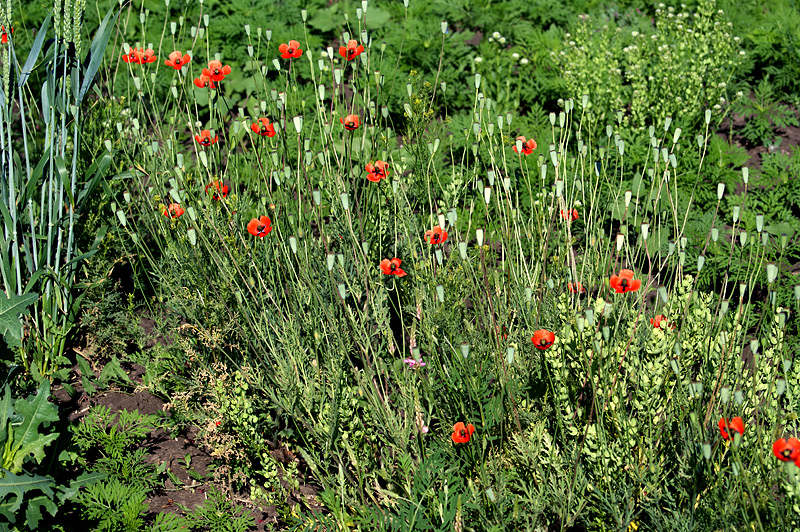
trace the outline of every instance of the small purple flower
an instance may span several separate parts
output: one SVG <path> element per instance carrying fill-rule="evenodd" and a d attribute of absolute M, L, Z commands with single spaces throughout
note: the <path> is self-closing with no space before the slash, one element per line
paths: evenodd
<path fill-rule="evenodd" d="M 409 369 L 413 369 L 415 370 L 421 367 L 427 366 L 426 365 L 426 363 L 421 360 L 422 359 L 418 360 L 412 358 L 408 358 L 403 360 L 403 362 L 409 365 Z"/>

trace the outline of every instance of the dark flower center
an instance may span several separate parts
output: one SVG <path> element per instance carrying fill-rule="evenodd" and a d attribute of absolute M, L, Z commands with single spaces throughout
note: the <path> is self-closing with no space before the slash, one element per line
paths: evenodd
<path fill-rule="evenodd" d="M 220 73 L 219 68 L 215 68 L 214 71 L 215 75 L 218 75 Z"/>
<path fill-rule="evenodd" d="M 176 66 L 181 65 L 181 61 L 183 61 L 179 58 L 175 60 L 175 64 Z"/>
<path fill-rule="evenodd" d="M 257 229 L 257 232 L 261 233 L 262 232 L 266 229 L 266 226 L 262 224 L 263 225 L 259 225 Z"/>
<path fill-rule="evenodd" d="M 261 128 L 261 132 L 263 133 L 267 133 L 268 130 L 266 125 L 262 125 Z"/>
<path fill-rule="evenodd" d="M 461 438 L 467 437 L 466 436 L 466 430 L 461 428 L 460 433 Z"/>

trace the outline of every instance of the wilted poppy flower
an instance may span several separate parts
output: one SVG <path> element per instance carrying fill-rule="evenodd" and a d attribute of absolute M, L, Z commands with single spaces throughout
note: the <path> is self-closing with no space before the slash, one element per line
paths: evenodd
<path fill-rule="evenodd" d="M 2 44 L 6 44 L 8 42 L 9 34 L 13 34 L 14 30 L 14 26 L 10 28 L 10 32 L 7 32 L 5 26 L 0 26 L 0 39 L 2 43 Z M 362 49 L 363 51 L 363 46 Z"/>
<path fill-rule="evenodd" d="M 568 282 L 567 286 L 569 291 L 572 293 L 586 293 L 586 288 L 579 282 L 575 284 L 571 283 L 573 282 Z"/>
<path fill-rule="evenodd" d="M 425 232 L 425 240 L 429 242 L 430 245 L 440 244 L 446 241 L 448 233 L 442 229 L 439 225 L 435 225 L 433 229 Z"/>
<path fill-rule="evenodd" d="M 169 60 L 165 61 L 165 65 L 173 67 L 175 70 L 179 70 L 185 65 L 191 62 L 191 57 L 187 54 L 182 55 L 180 51 L 174 51 L 169 54 Z"/>
<path fill-rule="evenodd" d="M 537 148 L 537 144 L 533 138 L 528 140 L 523 136 L 518 136 L 517 139 L 522 141 L 522 154 L 529 155 Z M 515 152 L 519 153 L 516 144 L 513 147 Z"/>
<path fill-rule="evenodd" d="M 210 80 L 215 82 L 223 80 L 225 77 L 231 73 L 231 67 L 227 65 L 223 67 L 221 61 L 217 60 L 213 60 L 208 62 L 208 68 L 203 69 L 202 74 L 210 78 Z"/>
<path fill-rule="evenodd" d="M 624 293 L 630 291 L 637 291 L 641 286 L 641 281 L 633 279 L 634 272 L 632 270 L 624 269 L 620 271 L 619 275 L 613 274 L 610 279 L 610 286 L 615 289 L 616 293 Z"/>
<path fill-rule="evenodd" d="M 300 43 L 294 40 L 290 40 L 288 44 L 284 43 L 279 46 L 279 52 L 281 52 L 281 57 L 285 59 L 298 58 L 302 55 L 303 51 L 299 49 Z"/>
<path fill-rule="evenodd" d="M 379 160 L 373 164 L 369 163 L 365 166 L 365 170 L 368 172 L 367 179 L 373 182 L 378 182 L 382 179 L 386 178 L 388 175 L 387 169 L 388 165 L 386 162 Z"/>
<path fill-rule="evenodd" d="M 567 220 L 571 217 L 572 221 L 574 221 L 578 220 L 579 216 L 577 209 L 574 209 L 570 212 L 568 209 L 567 211 L 561 210 L 560 213 L 562 218 L 566 220 Z"/>
<path fill-rule="evenodd" d="M 360 120 L 358 116 L 359 115 L 351 114 L 343 118 L 340 118 L 340 122 L 344 125 L 345 129 L 350 130 L 354 130 L 358 128 L 360 124 Z"/>
<path fill-rule="evenodd" d="M 467 443 L 470 439 L 476 428 L 470 423 L 466 425 L 462 422 L 457 422 L 453 427 L 453 433 L 451 437 L 453 442 L 457 444 L 462 443 Z"/>
<path fill-rule="evenodd" d="M 262 216 L 259 218 L 254 218 L 248 223 L 247 228 L 249 233 L 255 236 L 263 238 L 270 233 L 272 229 L 271 222 L 270 218 L 266 216 Z"/>
<path fill-rule="evenodd" d="M 779 460 L 787 462 L 796 460 L 796 459 L 800 458 L 800 441 L 795 437 L 782 438 L 775 441 L 773 445 L 773 453 Z"/>
<path fill-rule="evenodd" d="M 276 133 L 274 126 L 269 121 L 266 117 L 263 117 L 258 119 L 255 123 L 251 124 L 251 130 L 256 133 L 262 136 L 274 137 Z"/>
<path fill-rule="evenodd" d="M 198 78 L 194 78 L 194 84 L 199 88 L 205 88 L 216 89 L 216 84 L 212 81 L 211 77 L 203 74 Z"/>
<path fill-rule="evenodd" d="M 205 192 L 208 193 L 210 188 L 212 192 L 212 200 L 218 201 L 222 198 L 226 198 L 229 192 L 229 187 L 220 181 L 215 180 L 205 186 Z"/>
<path fill-rule="evenodd" d="M 340 55 L 348 61 L 352 61 L 356 57 L 361 54 L 364 50 L 363 45 L 359 45 L 356 40 L 349 40 L 347 46 L 340 46 L 339 51 Z"/>
<path fill-rule="evenodd" d="M 535 331 L 532 341 L 537 349 L 545 350 L 550 347 L 554 342 L 555 338 L 555 334 L 547 330 L 542 329 Z"/>
<path fill-rule="evenodd" d="M 212 138 L 209 130 L 205 129 L 200 132 L 200 135 L 195 135 L 195 139 L 200 145 L 208 147 L 214 144 L 218 141 L 218 135 L 216 135 Z"/>
<path fill-rule="evenodd" d="M 723 439 L 728 440 L 733 438 L 733 432 L 738 432 L 741 437 L 745 429 L 744 423 L 741 417 L 735 417 L 729 421 L 726 418 L 722 417 L 719 421 L 718 426 Z"/>
<path fill-rule="evenodd" d="M 380 266 L 383 273 L 387 275 L 397 275 L 398 277 L 402 277 L 406 275 L 406 272 L 400 268 L 401 259 L 397 258 L 390 259 L 386 258 L 381 261 Z"/>
<path fill-rule="evenodd" d="M 186 212 L 178 203 L 172 203 L 167 206 L 162 208 L 162 214 L 167 217 L 173 219 L 179 218 L 181 216 Z"/>

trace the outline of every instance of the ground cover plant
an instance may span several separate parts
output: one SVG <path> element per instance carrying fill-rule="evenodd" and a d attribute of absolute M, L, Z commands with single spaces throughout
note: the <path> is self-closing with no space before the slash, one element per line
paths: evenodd
<path fill-rule="evenodd" d="M 89 359 L 124 380 L 113 350 L 135 335 L 106 316 L 135 319 L 137 309 L 157 318 L 169 343 L 127 354 L 145 366 L 144 385 L 169 400 L 175 423 L 199 427 L 198 439 L 217 459 L 216 476 L 226 491 L 213 491 L 209 504 L 179 517 L 149 514 L 144 495 L 158 483 L 141 447 L 136 415 L 96 412 L 73 431 L 80 451 L 102 455 L 88 474 L 106 475 L 74 494 L 82 515 L 98 530 L 246 529 L 248 524 L 226 505 L 223 495 L 278 509 L 273 528 L 389 530 L 731 530 L 784 530 L 798 527 L 797 336 L 800 289 L 797 282 L 799 193 L 791 129 L 797 122 L 790 63 L 772 61 L 765 43 L 773 38 L 792 51 L 792 17 L 783 31 L 766 27 L 737 36 L 737 10 L 710 0 L 682 5 L 586 5 L 582 11 L 532 16 L 520 4 L 492 10 L 476 5 L 389 3 L 289 4 L 265 13 L 207 1 L 112 7 L 98 34 L 109 38 L 88 57 L 105 57 L 92 127 L 59 114 L 88 138 L 79 145 L 45 141 L 41 163 L 24 184 L 7 185 L 8 204 L 29 210 L 3 212 L 8 236 L 30 219 L 30 242 L 46 246 L 51 189 L 74 202 L 79 177 L 88 203 L 94 183 L 103 187 L 81 218 L 95 256 L 82 275 L 109 277 L 114 284 L 87 281 L 85 312 L 96 359 L 82 351 L 74 361 L 85 376 Z M 64 346 L 77 317 L 62 306 L 76 294 L 77 250 L 54 254 L 55 274 L 38 273 L 33 244 L 5 236 L 3 329 L 15 359 L 35 381 L 67 381 L 70 365 Z M 60 288 L 56 354 L 39 355 L 50 321 L 20 310 L 22 305 L 48 305 L 47 281 Z M 26 200 L 48 172 L 58 175 L 34 202 Z M 291 499 L 302 481 L 316 486 L 315 497 Z M 74 159 L 71 187 L 66 178 L 66 153 Z M 298 460 L 277 461 L 275 450 L 286 449 Z M 128 278 L 115 281 L 110 272 L 123 264 Z M 44 86 L 66 87 L 51 73 Z M 19 374 L 12 379 L 21 391 L 29 380 Z M 18 147 L 9 140 L 6 169 Z M 47 163 L 49 145 L 63 152 Z M 19 114 L 27 101 L 19 81 Z M 9 131 L 18 121 L 5 109 Z"/>

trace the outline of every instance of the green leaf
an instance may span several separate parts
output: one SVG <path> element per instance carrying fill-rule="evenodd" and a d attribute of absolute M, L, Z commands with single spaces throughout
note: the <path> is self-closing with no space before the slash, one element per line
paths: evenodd
<path fill-rule="evenodd" d="M 117 380 L 129 385 L 134 386 L 133 382 L 127 374 L 122 368 L 115 354 L 109 363 L 107 363 L 103 369 L 98 379 L 107 385 L 112 380 Z"/>
<path fill-rule="evenodd" d="M 6 471 L 6 475 L 0 481 L 0 513 L 12 524 L 16 522 L 16 514 L 21 507 L 25 494 L 31 491 L 37 490 L 42 492 L 52 498 L 54 495 L 53 488 L 55 485 L 53 478 L 27 474 L 17 475 Z M 16 497 L 12 500 L 5 500 L 11 495 Z"/>
<path fill-rule="evenodd" d="M 69 203 L 70 206 L 74 206 L 74 199 L 72 195 L 71 188 L 70 175 L 66 167 L 64 159 L 59 156 L 54 157 L 54 162 L 60 178 L 64 189 L 68 197 Z"/>
<path fill-rule="evenodd" d="M 48 380 L 43 380 L 35 397 L 31 398 L 20 398 L 16 400 L 14 410 L 24 418 L 19 428 L 15 428 L 13 444 L 11 448 L 13 457 L 12 472 L 19 472 L 25 460 L 32 455 L 39 464 L 44 457 L 44 447 L 48 445 L 58 437 L 59 433 L 44 435 L 39 432 L 39 426 L 43 424 L 46 428 L 50 423 L 58 421 L 58 410 L 56 406 L 48 401 L 50 394 L 50 384 Z"/>
<path fill-rule="evenodd" d="M 80 104 L 92 84 L 101 63 L 112 31 L 115 27 L 116 20 L 122 10 L 117 10 L 113 17 L 113 22 L 109 23 L 112 15 L 112 13 L 116 10 L 112 7 L 102 21 L 94 38 L 91 45 L 89 54 L 90 58 L 89 63 L 84 74 L 84 78 L 77 99 L 77 103 Z"/>
<path fill-rule="evenodd" d="M 24 86 L 34 67 L 34 65 L 41 51 L 47 32 L 52 14 L 51 10 L 45 18 L 37 34 L 26 61 L 20 73 L 17 85 L 20 87 Z"/>
<path fill-rule="evenodd" d="M 22 324 L 19 319 L 20 315 L 28 315 L 28 308 L 38 300 L 39 296 L 37 293 L 28 293 L 20 296 L 15 295 L 0 297 L 0 331 L 9 347 L 20 347 L 22 335 Z"/>
<path fill-rule="evenodd" d="M 45 495 L 40 495 L 29 500 L 27 505 L 26 514 L 26 526 L 32 530 L 39 530 L 39 523 L 42 519 L 41 507 L 43 507 L 50 515 L 54 517 L 58 511 L 58 507 L 51 498 Z"/>
<path fill-rule="evenodd" d="M 80 488 L 92 485 L 99 481 L 104 480 L 108 477 L 105 473 L 97 472 L 84 472 L 77 478 L 71 481 L 68 487 L 61 487 L 62 492 L 58 494 L 59 503 L 63 504 L 67 500 L 72 499 L 78 492 Z"/>

